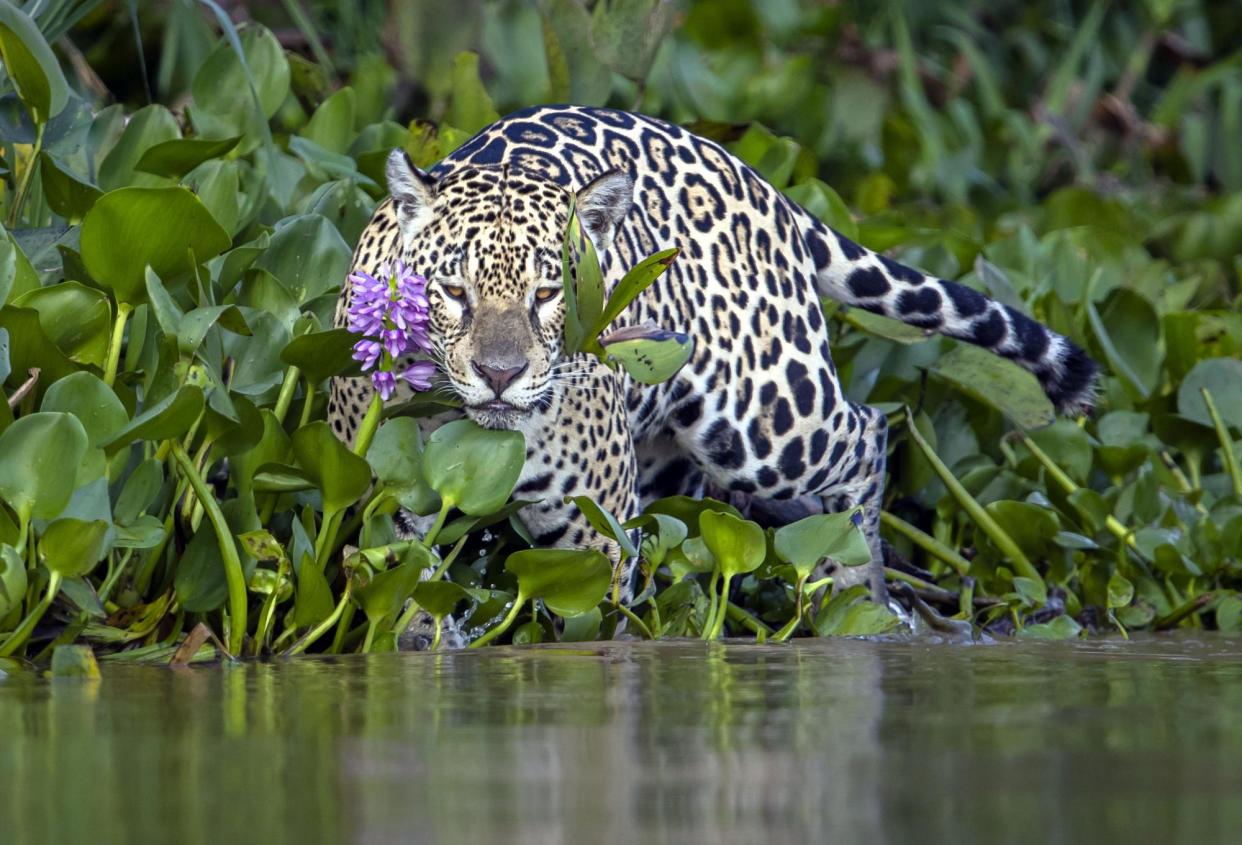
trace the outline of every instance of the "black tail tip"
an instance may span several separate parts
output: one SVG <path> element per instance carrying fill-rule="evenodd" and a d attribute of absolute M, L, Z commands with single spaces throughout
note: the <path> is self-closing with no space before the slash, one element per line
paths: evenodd
<path fill-rule="evenodd" d="M 1098 391 L 1099 365 L 1079 346 L 1066 342 L 1067 349 L 1053 377 L 1045 384 L 1045 389 L 1059 414 L 1072 416 L 1090 413 L 1094 407 Z"/>

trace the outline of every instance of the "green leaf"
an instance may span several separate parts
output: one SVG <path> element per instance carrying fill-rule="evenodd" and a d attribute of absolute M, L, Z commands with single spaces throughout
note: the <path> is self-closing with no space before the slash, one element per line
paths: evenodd
<path fill-rule="evenodd" d="M 605 352 L 606 360 L 618 362 L 632 378 L 641 383 L 651 385 L 662 383 L 673 377 L 690 359 L 694 351 L 694 341 L 689 335 L 645 326 L 629 327 L 613 332 L 599 341 Z"/>
<path fill-rule="evenodd" d="M 1178 389 L 1178 412 L 1183 416 L 1209 428 L 1214 426 L 1200 390 L 1206 387 L 1211 394 L 1218 413 L 1227 425 L 1242 429 L 1242 390 L 1238 389 L 1242 382 L 1242 360 L 1230 358 L 1213 358 L 1196 363 Z"/>
<path fill-rule="evenodd" d="M 1018 637 L 1035 639 L 1062 640 L 1075 638 L 1082 632 L 1082 626 L 1070 616 L 1061 614 L 1048 622 L 1027 625 L 1018 632 Z"/>
<path fill-rule="evenodd" d="M 1015 364 L 978 347 L 961 344 L 932 364 L 931 371 L 950 383 L 957 389 L 999 411 L 1020 427 L 1028 430 L 1047 426 L 1056 419 L 1054 408 L 1035 376 Z"/>
<path fill-rule="evenodd" d="M 280 361 L 286 365 L 297 366 L 312 383 L 318 384 L 330 377 L 349 374 L 357 367 L 357 362 L 352 359 L 353 347 L 359 337 L 343 327 L 324 331 L 312 332 L 294 337 L 280 353 Z"/>
<path fill-rule="evenodd" d="M 988 504 L 985 509 L 1000 527 L 1026 552 L 1031 556 L 1039 556 L 1050 552 L 1055 538 L 1060 529 L 1060 523 L 1055 511 L 1030 503 L 1008 500 L 1000 500 Z"/>
<path fill-rule="evenodd" d="M 26 565 L 16 550 L 8 544 L 0 544 L 0 621 L 24 601 L 27 587 Z"/>
<path fill-rule="evenodd" d="M 69 360 L 103 369 L 112 328 L 112 310 L 106 294 L 70 280 L 30 291 L 14 299 L 13 306 L 32 309 L 39 314 L 39 323 L 47 337 Z"/>
<path fill-rule="evenodd" d="M 1135 591 L 1133 583 L 1119 573 L 1113 573 L 1109 579 L 1107 587 L 1107 605 L 1109 609 L 1127 607 L 1133 600 Z"/>
<path fill-rule="evenodd" d="M 655 253 L 644 259 L 628 271 L 610 295 L 602 315 L 587 335 L 593 339 L 603 331 L 645 290 L 669 267 L 679 254 L 679 249 L 673 248 Z"/>
<path fill-rule="evenodd" d="M 566 497 L 566 501 L 573 501 L 594 528 L 601 534 L 618 542 L 623 555 L 627 558 L 633 558 L 638 556 L 638 551 L 628 533 L 616 518 L 612 514 L 601 507 L 590 496 Z"/>
<path fill-rule="evenodd" d="M 294 624 L 298 627 L 306 627 L 317 624 L 327 618 L 333 611 L 333 594 L 323 574 L 307 554 L 296 571 L 297 589 L 293 614 Z"/>
<path fill-rule="evenodd" d="M 132 419 L 126 426 L 104 445 L 105 450 L 112 453 L 138 440 L 160 441 L 180 437 L 186 434 L 204 408 L 204 397 L 201 389 L 193 385 L 184 385 L 176 392 L 165 397 Z"/>
<path fill-rule="evenodd" d="M 300 215 L 281 220 L 273 233 L 268 247 L 254 263 L 254 267 L 272 273 L 301 303 L 325 293 L 335 291 L 344 281 L 350 269 L 351 250 L 332 223 L 320 215 Z"/>
<path fill-rule="evenodd" d="M 68 376 L 52 384 L 45 393 L 41 405 L 41 410 L 47 412 L 66 412 L 76 416 L 87 434 L 89 446 L 99 447 L 108 442 L 125 427 L 130 418 L 123 404 L 110 387 L 95 375 L 85 372 L 79 372 Z"/>
<path fill-rule="evenodd" d="M 73 415 L 54 412 L 38 412 L 18 418 L 0 434 L 0 486 L 0 497 L 11 506 L 24 523 L 31 518 L 52 519 L 63 510 L 71 498 L 79 468 L 88 447 L 88 437 L 80 421 Z"/>
<path fill-rule="evenodd" d="M 221 39 L 194 76 L 191 86 L 194 105 L 190 115 L 202 136 L 217 138 L 242 136 L 239 153 L 249 153 L 263 141 L 265 122 L 274 115 L 289 94 L 290 68 L 283 49 L 270 31 L 261 25 L 248 25 L 240 33 L 241 51 L 254 83 L 259 103 L 259 114 L 256 109 L 245 67 L 227 38 Z"/>
<path fill-rule="evenodd" d="M 438 493 L 444 503 L 472 516 L 485 516 L 499 509 L 508 499 L 520 475 L 525 459 L 525 441 L 521 432 L 483 429 L 471 421 L 463 419 L 450 422 L 438 428 L 428 439 L 424 450 L 423 471 L 428 484 Z"/>
<path fill-rule="evenodd" d="M 1218 630 L 1225 632 L 1234 632 L 1242 630 L 1242 598 L 1237 594 L 1229 594 L 1218 601 L 1215 610 L 1215 617 Z M 2 607 L 2 597 L 0 597 L 0 607 Z M 9 548 L 4 546 L 0 551 Z M 0 611 L 0 616 L 4 615 Z"/>
<path fill-rule="evenodd" d="M 180 138 L 180 130 L 176 119 L 163 105 L 150 105 L 135 112 L 130 117 L 120 137 L 100 165 L 98 179 L 100 187 L 106 191 L 127 187 L 156 187 L 164 184 L 164 179 L 154 176 L 136 172 L 135 168 L 147 151 L 158 144 Z"/>
<path fill-rule="evenodd" d="M 460 52 L 454 59 L 452 75 L 452 95 L 445 119 L 448 124 L 467 133 L 472 134 L 498 120 L 499 116 L 479 76 L 479 57 L 475 52 Z"/>
<path fill-rule="evenodd" d="M 80 220 L 102 194 L 97 186 L 73 173 L 56 157 L 45 151 L 40 156 L 40 175 L 46 201 L 54 212 L 72 222 Z"/>
<path fill-rule="evenodd" d="M 234 305 L 217 305 L 193 309 L 182 316 L 178 323 L 177 338 L 180 351 L 188 355 L 197 351 L 202 344 L 208 332 L 217 323 L 231 332 L 245 336 L 251 336 L 252 332 L 240 310 Z"/>
<path fill-rule="evenodd" d="M 722 575 L 730 576 L 752 572 L 762 564 L 766 555 L 766 539 L 763 529 L 756 523 L 736 517 L 727 513 L 704 511 L 699 518 L 701 537 L 717 563 L 717 567 Z"/>
<path fill-rule="evenodd" d="M 866 599 L 867 587 L 860 585 L 838 593 L 831 598 L 816 617 L 815 628 L 818 636 L 878 636 L 901 628 L 901 620 L 885 607 Z"/>
<path fill-rule="evenodd" d="M 321 492 L 324 512 L 336 513 L 353 504 L 365 493 L 371 483 L 371 469 L 365 460 L 352 452 L 335 436 L 327 423 L 320 421 L 303 427 L 294 433 L 291 440 L 292 450 L 298 464 Z"/>
<path fill-rule="evenodd" d="M 50 672 L 52 678 L 77 678 L 89 680 L 97 680 L 101 677 L 98 665 L 93 652 L 89 646 L 85 645 L 59 644 L 53 649 Z"/>
<path fill-rule="evenodd" d="M 169 178 L 179 179 L 204 162 L 224 156 L 238 145 L 240 135 L 216 140 L 197 138 L 175 138 L 154 144 L 145 150 L 134 165 L 135 170 Z"/>
<path fill-rule="evenodd" d="M 344 87 L 333 94 L 321 103 L 301 134 L 327 151 L 339 154 L 346 154 L 355 135 L 354 128 L 356 108 L 356 95 L 352 88 Z"/>
<path fill-rule="evenodd" d="M 570 355 L 593 347 L 597 339 L 589 330 L 599 322 L 604 306 L 604 287 L 602 272 L 594 246 L 582 229 L 575 208 L 571 205 L 569 219 L 562 245 L 563 287 L 565 299 L 565 351 Z"/>
<path fill-rule="evenodd" d="M 594 4 L 590 39 L 599 58 L 619 73 L 635 81 L 645 80 L 661 42 L 672 25 L 677 5 L 666 0 L 612 0 Z"/>
<path fill-rule="evenodd" d="M 29 369 L 38 367 L 41 371 L 40 384 L 49 384 L 78 370 L 79 366 L 65 355 L 48 337 L 42 326 L 39 313 L 33 310 L 9 305 L 0 310 L 0 329 L 4 329 L 9 335 L 9 347 L 11 379 L 15 381 L 20 377 L 23 381 Z"/>
<path fill-rule="evenodd" d="M 424 478 L 422 466 L 423 444 L 418 420 L 406 417 L 398 417 L 385 422 L 377 431 L 366 456 L 377 478 L 402 506 L 418 514 L 423 515 L 438 512 L 440 505 L 439 498 Z"/>
<path fill-rule="evenodd" d="M 413 544 L 405 562 L 391 569 L 375 574 L 366 585 L 354 591 L 354 596 L 370 622 L 375 622 L 396 614 L 414 591 L 423 571 L 435 563 L 435 559 L 430 550 L 420 544 Z"/>
<path fill-rule="evenodd" d="M 159 545 L 165 539 L 165 529 L 162 521 L 149 514 L 142 514 L 127 524 L 117 524 L 114 546 L 118 548 L 150 549 Z"/>
<path fill-rule="evenodd" d="M 87 521 L 74 518 L 60 518 L 48 524 L 39 540 L 38 548 L 41 562 L 51 570 L 67 578 L 75 578 L 89 574 L 108 551 L 107 543 L 108 523 L 102 520 Z"/>
<path fill-rule="evenodd" d="M 11 297 L 37 288 L 40 284 L 38 275 L 23 251 L 6 231 L 0 230 L 0 305 L 4 305 Z"/>
<path fill-rule="evenodd" d="M 589 611 L 602 601 L 610 586 L 612 570 L 607 557 L 597 550 L 530 549 L 516 552 L 506 559 L 505 570 L 517 578 L 519 587 L 519 603 L 532 599 L 541 599 L 550 611 L 560 616 L 572 616 Z"/>
<path fill-rule="evenodd" d="M 69 88 L 56 58 L 46 40 L 35 23 L 27 14 L 6 1 L 0 3 L 0 53 L 6 73 L 36 124 L 44 124 L 61 112 L 68 100 Z"/>
<path fill-rule="evenodd" d="M 1159 316 L 1147 298 L 1129 289 L 1119 288 L 1110 293 L 1098 312 L 1093 303 L 1087 302 L 1086 307 L 1089 320 L 1112 369 L 1131 385 L 1141 398 L 1148 398 L 1159 385 L 1163 356 Z"/>
<path fill-rule="evenodd" d="M 81 228 L 82 258 L 93 279 L 113 292 L 119 302 L 135 306 L 147 300 L 145 268 L 149 265 L 160 278 L 167 279 L 192 268 L 194 262 L 202 263 L 228 248 L 232 241 L 194 194 L 182 187 L 165 188 L 125 188 L 107 193 L 97 201 L 86 215 Z"/>
<path fill-rule="evenodd" d="M 451 581 L 425 581 L 417 584 L 413 591 L 413 599 L 421 608 L 438 620 L 452 613 L 461 602 L 475 600 L 466 589 Z"/>
<path fill-rule="evenodd" d="M 850 511 L 830 514 L 816 514 L 777 529 L 774 535 L 774 548 L 779 558 L 793 566 L 800 576 L 808 576 L 817 564 L 826 557 L 848 566 L 861 565 L 870 562 L 870 551 L 863 533 L 855 521 L 861 513 L 861 508 Z"/>

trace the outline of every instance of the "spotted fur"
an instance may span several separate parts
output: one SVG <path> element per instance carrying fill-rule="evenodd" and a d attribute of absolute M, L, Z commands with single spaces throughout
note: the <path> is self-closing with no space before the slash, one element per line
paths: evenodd
<path fill-rule="evenodd" d="M 437 353 L 448 386 L 480 424 L 523 430 L 527 437 L 528 465 L 515 495 L 545 502 L 524 511 L 542 543 L 604 545 L 574 508 L 560 504 L 564 495 L 588 494 L 622 518 L 634 515 L 643 502 L 663 495 L 701 492 L 705 483 L 764 501 L 819 496 L 830 510 L 861 504 L 874 563 L 839 573 L 841 584 L 866 580 L 881 591 L 878 525 L 886 451 L 885 416 L 844 396 L 829 350 L 829 333 L 818 297 L 825 296 L 987 348 L 1032 371 L 1060 411 L 1080 412 L 1092 401 L 1097 367 L 1082 350 L 1029 317 L 964 286 L 926 275 L 853 243 L 789 200 L 721 146 L 657 119 L 608 109 L 550 106 L 520 111 L 488 127 L 424 175 L 398 152 L 389 163 L 389 185 L 395 197 L 381 205 L 359 242 L 354 265 L 371 269 L 398 254 L 428 278 Z M 585 358 L 565 360 L 560 343 L 564 309 L 558 293 L 539 293 L 561 285 L 560 244 L 572 192 L 611 286 L 633 264 L 662 247 L 681 247 L 679 259 L 618 320 L 618 326 L 648 322 L 690 333 L 696 344 L 693 358 L 673 380 L 654 387 L 639 385 Z M 329 413 L 338 435 L 351 439 L 370 395 L 365 381 L 337 380 Z"/>

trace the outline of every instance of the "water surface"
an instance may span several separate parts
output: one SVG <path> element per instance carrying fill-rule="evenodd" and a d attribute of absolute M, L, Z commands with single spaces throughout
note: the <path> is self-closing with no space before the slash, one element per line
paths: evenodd
<path fill-rule="evenodd" d="M 12 675 L 0 680 L 0 843 L 29 843 L 468 843 L 1067 842 L 1242 842 L 1242 639 L 1203 637 L 1065 644 L 1019 643 L 976 645 L 816 640 L 780 647 L 624 643 L 289 661 L 176 669 L 110 664 L 98 683 Z"/>

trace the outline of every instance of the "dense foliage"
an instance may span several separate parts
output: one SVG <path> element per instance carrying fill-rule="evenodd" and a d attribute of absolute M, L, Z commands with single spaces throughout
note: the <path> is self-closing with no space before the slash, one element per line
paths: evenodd
<path fill-rule="evenodd" d="M 329 326 L 354 242 L 383 191 L 383 158 L 397 145 L 428 166 L 508 108 L 560 100 L 631 107 L 679 121 L 723 142 L 780 188 L 849 237 L 1023 309 L 1086 346 L 1106 369 L 1096 416 L 1056 422 L 1031 378 L 979 351 L 831 303 L 836 360 L 849 396 L 884 408 L 893 422 L 886 536 L 895 547 L 888 574 L 934 627 L 1065 638 L 1087 630 L 1242 626 L 1242 314 L 1238 313 L 1242 241 L 1242 53 L 1225 54 L 1242 25 L 1223 3 L 1152 1 L 1130 10 L 1102 4 L 891 4 L 878 9 L 790 0 L 459 2 L 451 20 L 423 4 L 288 3 L 226 13 L 217 3 L 125 4 L 85 0 L 15 5 L 0 0 L 2 186 L 0 270 L 0 655 L 41 656 L 53 644 L 89 642 L 115 659 L 191 659 L 212 629 L 231 652 L 392 649 L 419 607 L 438 620 L 455 611 L 473 640 L 609 637 L 621 620 L 642 636 L 844 634 L 890 631 L 896 619 L 850 592 L 834 597 L 808 576 L 822 556 L 859 561 L 860 537 L 846 513 L 765 532 L 724 502 L 666 500 L 635 521 L 641 544 L 586 499 L 578 503 L 640 563 L 643 591 L 628 608 L 619 604 L 607 562 L 599 553 L 529 549 L 508 497 L 522 460 L 521 437 L 453 423 L 423 444 L 413 417 L 444 401 L 435 396 L 390 411 L 360 455 L 338 442 L 322 420 L 328 377 L 349 370 L 353 335 Z M 391 514 L 398 504 L 438 516 L 425 543 L 396 541 Z"/>

